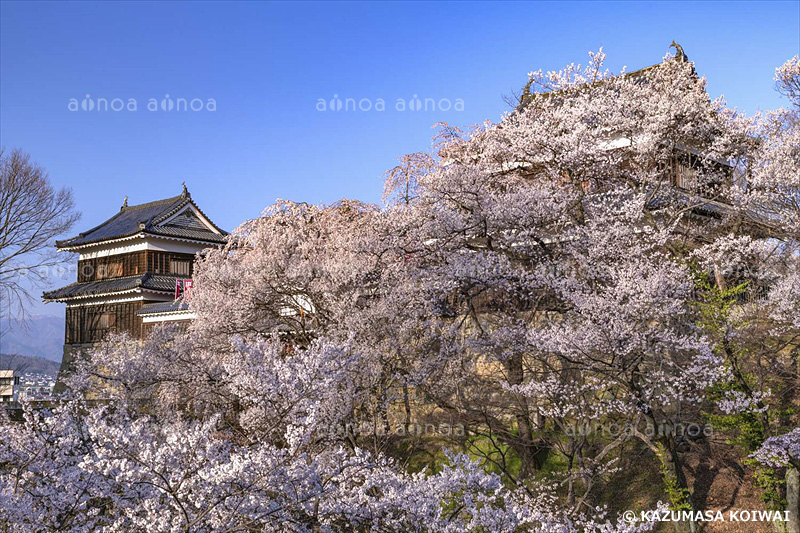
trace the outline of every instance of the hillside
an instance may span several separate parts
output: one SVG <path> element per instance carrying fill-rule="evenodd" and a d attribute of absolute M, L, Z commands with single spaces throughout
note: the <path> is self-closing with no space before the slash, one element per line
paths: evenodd
<path fill-rule="evenodd" d="M 64 332 L 64 319 L 60 317 L 36 315 L 23 322 L 17 319 L 3 319 L 0 323 L 0 354 L 15 354 L 34 357 L 40 357 L 60 364 L 63 352 Z"/>
<path fill-rule="evenodd" d="M 55 377 L 58 373 L 60 363 L 49 360 L 42 357 L 2 354 L 0 354 L 0 369 L 12 369 L 20 373 L 35 373 L 44 374 Z"/>

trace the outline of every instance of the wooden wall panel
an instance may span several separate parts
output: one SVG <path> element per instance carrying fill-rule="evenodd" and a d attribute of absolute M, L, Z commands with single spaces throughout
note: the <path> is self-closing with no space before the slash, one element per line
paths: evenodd
<path fill-rule="evenodd" d="M 185 271 L 175 271 L 173 262 L 188 262 L 188 276 L 191 276 L 193 272 L 194 255 L 190 254 L 168 252 L 152 251 L 147 251 L 147 271 L 152 273 L 186 275 Z"/>
<path fill-rule="evenodd" d="M 111 332 L 120 333 L 125 332 L 136 338 L 142 338 L 142 323 L 137 314 L 141 307 L 143 302 L 126 302 L 128 303 L 107 304 L 68 308 L 66 314 L 66 344 L 76 344 L 98 342 Z"/>
<path fill-rule="evenodd" d="M 143 274 L 146 272 L 146 251 L 140 251 L 127 254 L 123 254 L 79 261 L 78 264 L 78 282 L 84 282 Z"/>

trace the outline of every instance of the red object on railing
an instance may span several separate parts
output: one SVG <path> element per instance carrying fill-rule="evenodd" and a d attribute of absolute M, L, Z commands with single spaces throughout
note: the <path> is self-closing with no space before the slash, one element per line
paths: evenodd
<path fill-rule="evenodd" d="M 189 300 L 191 296 L 191 290 L 193 287 L 193 279 L 176 279 L 175 296 L 175 300 L 177 300 L 183 296 L 185 300 Z"/>

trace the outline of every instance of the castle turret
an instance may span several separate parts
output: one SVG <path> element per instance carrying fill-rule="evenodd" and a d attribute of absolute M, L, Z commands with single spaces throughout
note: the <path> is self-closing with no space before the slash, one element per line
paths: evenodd
<path fill-rule="evenodd" d="M 214 224 L 194 202 L 184 183 L 182 194 L 174 197 L 138 205 L 128 205 L 127 196 L 119 212 L 103 223 L 76 236 L 56 243 L 59 250 L 78 253 L 77 282 L 43 294 L 45 302 L 62 302 L 67 304 L 63 369 L 68 365 L 78 351 L 92 347 L 110 332 L 125 332 L 136 338 L 143 338 L 150 324 L 167 321 L 186 321 L 193 317 L 183 293 L 191 284 L 195 255 L 204 248 L 224 245 L 227 233 Z"/>

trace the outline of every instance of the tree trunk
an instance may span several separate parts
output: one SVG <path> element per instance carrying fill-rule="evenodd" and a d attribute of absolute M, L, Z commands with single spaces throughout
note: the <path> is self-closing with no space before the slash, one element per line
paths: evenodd
<path fill-rule="evenodd" d="M 718 290 L 723 291 L 727 289 L 727 284 L 725 280 L 724 275 L 719 265 L 715 264 L 714 267 L 714 272 L 715 280 Z"/>
<path fill-rule="evenodd" d="M 690 507 L 689 511 L 694 512 L 694 505 L 682 467 L 680 458 L 675 448 L 675 443 L 670 439 L 665 439 L 661 442 L 660 457 L 663 468 L 664 479 L 665 485 L 669 494 L 671 507 L 673 508 L 682 503 L 686 504 Z M 675 522 L 675 529 L 676 533 L 696 533 L 698 529 L 697 523 L 693 521 L 685 521 L 681 522 Z"/>
<path fill-rule="evenodd" d="M 800 533 L 800 471 L 794 466 L 790 465 L 787 469 L 786 476 L 786 497 L 788 514 L 787 533 Z"/>
<path fill-rule="evenodd" d="M 546 450 L 540 450 L 534 441 L 532 436 L 533 430 L 528 403 L 526 397 L 520 396 L 517 401 L 515 420 L 517 425 L 518 433 L 516 451 L 520 456 L 522 463 L 520 478 L 524 479 L 541 466 L 546 459 Z M 506 363 L 509 384 L 514 385 L 522 384 L 524 379 L 524 373 L 521 354 L 517 354 L 509 358 Z"/>
<path fill-rule="evenodd" d="M 405 418 L 404 420 L 405 428 L 408 429 L 411 423 L 412 416 L 410 403 L 409 396 L 409 390 L 408 386 L 405 382 L 403 385 L 403 401 L 405 413 Z"/>

